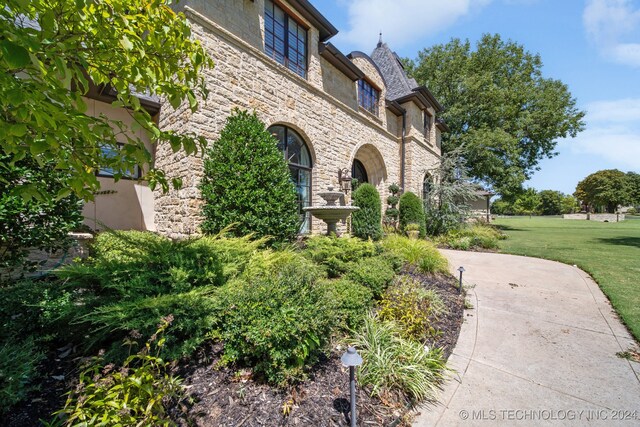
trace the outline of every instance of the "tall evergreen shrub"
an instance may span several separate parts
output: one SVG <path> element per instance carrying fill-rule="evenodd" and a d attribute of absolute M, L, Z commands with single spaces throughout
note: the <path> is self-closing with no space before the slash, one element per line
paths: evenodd
<path fill-rule="evenodd" d="M 216 233 L 231 224 L 236 224 L 232 231 L 237 237 L 252 233 L 257 237 L 272 236 L 279 242 L 294 239 L 300 227 L 301 219 L 297 211 L 297 193 L 291 179 L 289 169 L 283 155 L 277 147 L 277 142 L 254 113 L 235 109 L 227 120 L 226 124 L 219 138 L 206 152 L 204 164 L 205 173 L 200 188 L 205 202 L 202 213 L 205 219 L 201 229 L 206 233 Z"/>
<path fill-rule="evenodd" d="M 371 184 L 363 183 L 352 193 L 353 205 L 360 207 L 360 209 L 352 214 L 352 231 L 355 236 L 364 239 L 378 240 L 382 237 L 381 214 L 381 203 L 380 196 L 376 188 Z"/>
<path fill-rule="evenodd" d="M 414 223 L 419 225 L 420 229 L 420 237 L 426 237 L 425 218 L 424 208 L 422 201 L 418 196 L 411 192 L 406 192 L 400 197 L 399 204 L 400 227 L 402 231 L 406 231 L 407 225 Z"/>

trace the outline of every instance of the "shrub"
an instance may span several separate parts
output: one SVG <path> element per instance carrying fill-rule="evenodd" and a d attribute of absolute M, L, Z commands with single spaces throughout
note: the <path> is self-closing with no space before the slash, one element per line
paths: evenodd
<path fill-rule="evenodd" d="M 215 234 L 232 224 L 236 224 L 231 232 L 238 237 L 253 233 L 256 237 L 273 236 L 277 242 L 295 239 L 302 220 L 298 213 L 296 190 L 291 180 L 289 168 L 275 140 L 255 114 L 235 109 L 227 120 L 218 140 L 207 149 L 204 162 L 204 175 L 200 187 L 204 201 L 202 230 L 206 233 Z"/>
<path fill-rule="evenodd" d="M 463 250 L 476 249 L 498 249 L 498 241 L 506 238 L 506 236 L 498 230 L 490 225 L 475 224 L 466 226 L 459 230 L 451 231 L 445 235 L 439 236 L 436 240 L 437 244 L 453 249 Z"/>
<path fill-rule="evenodd" d="M 253 368 L 254 374 L 262 377 L 272 384 L 283 385 L 304 376 L 304 367 L 316 360 L 328 339 L 335 320 L 332 315 L 324 290 L 315 284 L 319 273 L 304 259 L 296 258 L 294 262 L 281 266 L 276 274 L 258 276 L 247 280 L 235 280 L 219 289 L 216 296 L 221 312 L 217 327 L 218 335 L 224 342 L 223 363 L 235 363 Z"/>
<path fill-rule="evenodd" d="M 404 236 L 392 235 L 383 240 L 383 246 L 386 251 L 402 259 L 408 264 L 423 273 L 447 273 L 448 269 L 448 262 L 437 250 L 432 244 L 424 240 L 410 239 Z"/>
<path fill-rule="evenodd" d="M 387 201 L 388 207 L 385 212 L 384 222 L 386 229 L 392 232 L 397 231 L 397 225 L 399 213 L 398 209 L 396 207 L 399 201 L 398 193 L 400 189 L 398 185 L 394 183 L 388 187 L 389 192 L 391 195 L 387 197 Z"/>
<path fill-rule="evenodd" d="M 405 338 L 411 338 L 423 342 L 429 338 L 435 337 L 438 333 L 430 323 L 445 311 L 446 307 L 438 294 L 433 290 L 427 290 L 417 281 L 407 276 L 402 276 L 384 292 L 380 305 L 379 315 L 381 320 L 394 321 L 401 329 Z"/>
<path fill-rule="evenodd" d="M 381 252 L 381 248 L 375 243 L 368 241 L 364 241 L 357 238 L 343 238 L 320 236 L 314 236 L 307 240 L 303 255 L 315 262 L 325 267 L 329 276 L 333 278 L 338 277 L 347 271 L 348 263 L 367 257 L 375 256 Z"/>
<path fill-rule="evenodd" d="M 353 205 L 360 207 L 360 209 L 352 213 L 352 231 L 355 236 L 364 239 L 378 240 L 382 237 L 381 212 L 381 204 L 380 195 L 377 190 L 372 184 L 364 183 L 359 186 L 353 193 Z"/>
<path fill-rule="evenodd" d="M 36 344 L 32 338 L 17 337 L 13 337 L 9 340 L 5 340 L 4 344 L 0 348 L 0 414 L 6 412 L 11 406 L 25 398 L 27 394 L 34 386 L 33 381 L 37 374 L 37 366 L 43 358 L 43 354 L 39 350 Z"/>
<path fill-rule="evenodd" d="M 82 203 L 77 197 L 70 195 L 70 191 L 62 182 L 66 177 L 64 173 L 55 169 L 55 163 L 38 164 L 31 156 L 13 163 L 8 161 L 10 156 L 0 154 L 0 225 L 0 280 L 6 268 L 10 271 L 31 270 L 36 266 L 27 260 L 30 247 L 51 252 L 69 247 L 70 241 L 66 234 L 80 226 L 83 218 L 80 211 Z M 24 196 L 12 190 L 27 187 L 34 184 L 43 185 L 46 192 L 44 199 L 36 192 L 24 190 Z M 62 195 L 60 199 L 55 198 Z"/>
<path fill-rule="evenodd" d="M 426 235 L 424 210 L 422 201 L 412 192 L 406 192 L 400 197 L 399 204 L 399 214 L 400 218 L 399 221 L 401 230 L 405 231 L 408 224 L 414 223 L 419 224 L 420 230 L 420 237 L 424 237 Z"/>
<path fill-rule="evenodd" d="M 170 405 L 174 405 L 186 396 L 181 385 L 181 380 L 169 373 L 169 364 L 160 359 L 157 354 L 164 344 L 163 333 L 172 318 L 164 319 L 157 331 L 145 345 L 139 353 L 129 356 L 119 368 L 110 364 L 105 366 L 100 358 L 96 358 L 80 375 L 79 383 L 75 390 L 70 393 L 64 408 L 56 413 L 63 416 L 63 425 L 68 426 L 138 425 L 169 426 L 177 424 L 169 416 L 167 409 Z M 155 348 L 156 354 L 151 354 Z"/>
<path fill-rule="evenodd" d="M 368 311 L 371 307 L 373 303 L 373 292 L 367 287 L 346 279 L 339 279 L 337 280 L 325 280 L 318 283 L 325 293 L 325 297 L 330 305 L 336 324 L 339 328 L 346 331 L 355 329 L 359 327 Z"/>
<path fill-rule="evenodd" d="M 345 277 L 354 282 L 368 287 L 372 292 L 375 298 L 379 298 L 395 277 L 395 273 L 392 265 L 382 256 L 364 258 L 350 264 Z"/>
<path fill-rule="evenodd" d="M 371 387 L 373 395 L 381 396 L 387 392 L 397 390 L 401 391 L 413 399 L 420 400 L 427 398 L 433 398 L 443 378 L 447 368 L 440 349 L 436 348 L 426 351 L 422 343 L 400 337 L 402 330 L 393 322 L 382 321 L 370 314 L 365 318 L 363 327 L 360 333 L 356 334 L 352 343 L 357 348 L 363 359 L 363 363 L 358 370 L 358 380 L 361 385 Z"/>

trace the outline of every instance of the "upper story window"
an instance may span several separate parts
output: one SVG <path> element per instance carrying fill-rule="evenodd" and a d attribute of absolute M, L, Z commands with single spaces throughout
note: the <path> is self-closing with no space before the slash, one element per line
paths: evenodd
<path fill-rule="evenodd" d="M 431 122 L 432 116 L 425 110 L 424 109 L 423 116 L 424 136 L 426 140 L 429 140 L 430 136 L 431 126 Z"/>
<path fill-rule="evenodd" d="M 358 95 L 359 105 L 366 110 L 377 116 L 378 114 L 378 110 L 379 96 L 380 92 L 364 79 L 360 79 L 358 83 Z"/>
<path fill-rule="evenodd" d="M 306 79 L 307 65 L 307 30 L 271 0 L 265 0 L 265 53 L 277 61 L 302 77 Z"/>

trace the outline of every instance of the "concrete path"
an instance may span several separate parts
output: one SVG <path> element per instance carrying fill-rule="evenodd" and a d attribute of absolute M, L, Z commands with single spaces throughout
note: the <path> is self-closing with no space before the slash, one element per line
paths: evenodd
<path fill-rule="evenodd" d="M 640 364 L 617 357 L 616 353 L 631 348 L 635 343 L 613 311 L 608 301 L 594 281 L 578 268 L 555 262 L 511 255 L 452 251 L 442 251 L 448 259 L 452 273 L 461 265 L 466 268 L 462 281 L 469 289 L 467 298 L 475 308 L 466 311 L 459 341 L 449 361 L 456 374 L 447 382 L 438 402 L 422 408 L 414 427 L 515 425 L 526 426 L 550 425 L 591 426 L 640 426 Z"/>

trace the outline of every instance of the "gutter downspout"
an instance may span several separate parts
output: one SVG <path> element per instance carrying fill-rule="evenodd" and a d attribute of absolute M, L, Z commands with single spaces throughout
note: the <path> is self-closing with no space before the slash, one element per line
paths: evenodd
<path fill-rule="evenodd" d="M 402 132 L 401 139 L 402 137 L 401 144 L 401 168 L 400 172 L 401 180 L 401 193 L 404 193 L 405 189 L 406 159 L 406 110 L 404 110 L 402 114 Z"/>

